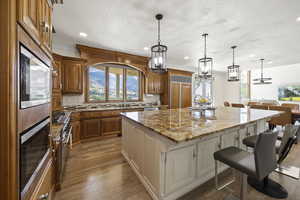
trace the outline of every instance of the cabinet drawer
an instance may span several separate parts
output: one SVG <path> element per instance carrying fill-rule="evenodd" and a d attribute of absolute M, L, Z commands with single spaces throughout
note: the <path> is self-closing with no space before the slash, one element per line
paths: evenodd
<path fill-rule="evenodd" d="M 54 186 L 55 181 L 54 176 L 54 168 L 53 161 L 54 160 L 50 159 L 47 165 L 43 174 L 42 175 L 41 180 L 38 185 L 37 188 L 37 190 L 33 195 L 31 199 L 32 200 L 41 200 L 44 195 L 44 197 L 48 196 L 48 198 L 43 198 L 49 200 L 53 199 L 52 194 Z"/>
<path fill-rule="evenodd" d="M 73 112 L 71 115 L 71 121 L 76 121 L 80 120 L 80 112 Z"/>

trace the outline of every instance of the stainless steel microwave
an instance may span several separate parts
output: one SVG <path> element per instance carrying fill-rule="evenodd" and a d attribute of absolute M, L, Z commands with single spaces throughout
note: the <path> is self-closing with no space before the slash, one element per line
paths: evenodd
<path fill-rule="evenodd" d="M 51 69 L 45 64 L 36 56 L 32 53 L 24 46 L 20 44 L 20 55 L 19 59 L 20 73 L 20 105 L 21 109 L 23 109 L 43 104 L 51 102 L 50 101 L 51 96 L 50 91 L 51 93 L 50 75 Z"/>

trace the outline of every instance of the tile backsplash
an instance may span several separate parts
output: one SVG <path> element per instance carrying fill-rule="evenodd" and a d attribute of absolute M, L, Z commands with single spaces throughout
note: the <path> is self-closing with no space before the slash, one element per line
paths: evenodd
<path fill-rule="evenodd" d="M 83 104 L 85 103 L 85 99 L 84 95 L 63 95 L 63 106 L 69 106 Z M 158 95 L 144 95 L 144 103 L 156 103 L 160 104 L 160 96 Z"/>

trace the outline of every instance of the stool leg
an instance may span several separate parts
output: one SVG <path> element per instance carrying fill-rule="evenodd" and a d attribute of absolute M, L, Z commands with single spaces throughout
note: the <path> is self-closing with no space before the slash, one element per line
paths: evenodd
<path fill-rule="evenodd" d="M 235 177 L 230 181 L 229 182 L 224 184 L 225 185 L 219 186 L 218 173 L 218 162 L 219 161 L 215 160 L 215 186 L 217 191 L 218 189 L 218 191 L 223 189 L 234 182 L 235 182 Z M 233 168 L 232 170 L 234 170 Z M 233 174 L 234 176 L 234 173 Z"/>
<path fill-rule="evenodd" d="M 247 183 L 248 185 L 247 180 L 247 175 L 243 173 L 241 176 L 242 176 L 241 179 L 241 186 L 240 199 L 242 200 L 246 200 L 247 198 Z"/>

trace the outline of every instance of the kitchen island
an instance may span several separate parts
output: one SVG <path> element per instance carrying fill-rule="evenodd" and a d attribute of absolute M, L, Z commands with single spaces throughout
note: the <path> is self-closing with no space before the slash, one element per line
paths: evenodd
<path fill-rule="evenodd" d="M 200 112 L 187 109 L 176 109 L 138 112 L 122 113 L 122 153 L 145 187 L 153 199 L 158 200 L 167 200 L 176 199 L 214 177 L 214 164 L 213 153 L 223 148 L 231 146 L 236 146 L 245 149 L 246 147 L 242 145 L 242 140 L 246 137 L 260 133 L 267 129 L 266 123 L 271 117 L 279 115 L 281 112 L 274 111 L 238 108 L 225 108 L 221 107 L 214 111 L 206 111 L 205 116 L 201 116 Z M 222 165 L 220 171 L 226 169 L 226 166 Z"/>

